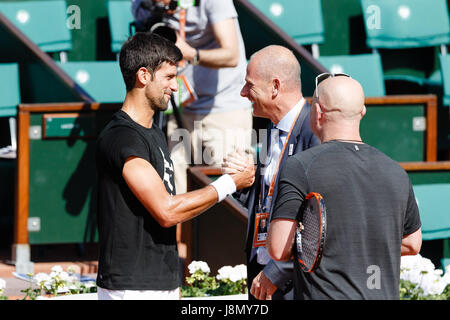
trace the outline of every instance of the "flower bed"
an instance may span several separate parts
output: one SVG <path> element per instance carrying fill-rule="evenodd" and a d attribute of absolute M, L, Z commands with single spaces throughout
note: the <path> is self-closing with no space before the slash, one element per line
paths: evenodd
<path fill-rule="evenodd" d="M 197 297 L 220 296 L 247 294 L 247 273 L 246 266 L 241 264 L 233 267 L 229 266 L 225 266 L 219 269 L 216 277 L 210 276 L 210 269 L 207 263 L 202 261 L 194 261 L 187 267 L 191 276 L 186 278 L 186 285 L 181 287 L 181 291 L 182 297 Z"/>
<path fill-rule="evenodd" d="M 434 265 L 430 260 L 419 255 L 413 256 L 404 256 L 401 260 L 400 285 L 400 299 L 405 300 L 450 300 L 450 264 L 446 268 L 445 273 L 440 269 L 435 269 Z"/>
<path fill-rule="evenodd" d="M 202 261 L 193 261 L 188 267 L 190 276 L 186 278 L 186 285 L 181 287 L 182 300 L 202 299 L 221 300 L 248 300 L 247 290 L 246 265 L 226 266 L 219 269 L 216 277 L 210 276 L 210 269 L 207 263 Z M 429 259 L 417 256 L 405 256 L 401 258 L 400 284 L 400 300 L 450 300 L 450 265 L 446 267 L 445 274 L 441 269 L 437 269 Z M 66 272 L 59 266 L 54 266 L 50 274 L 40 273 L 30 276 L 30 287 L 23 291 L 25 295 L 24 299 L 44 299 L 50 297 L 59 300 L 63 299 L 72 300 L 97 300 L 97 287 L 94 281 L 81 282 L 79 277 L 75 274 L 73 269 L 69 268 Z M 0 300 L 9 299 L 3 294 L 6 284 L 4 280 L 0 278 Z"/>
<path fill-rule="evenodd" d="M 31 274 L 27 275 L 29 279 L 29 288 L 20 291 L 25 294 L 24 299 L 34 300 L 43 296 L 50 296 L 54 297 L 68 295 L 76 295 L 81 294 L 96 293 L 97 289 L 96 283 L 93 281 L 81 281 L 81 277 L 75 273 L 75 267 L 68 267 L 66 272 L 61 266 L 57 265 L 51 268 L 51 274 L 43 273 L 39 273 L 35 275 Z"/>

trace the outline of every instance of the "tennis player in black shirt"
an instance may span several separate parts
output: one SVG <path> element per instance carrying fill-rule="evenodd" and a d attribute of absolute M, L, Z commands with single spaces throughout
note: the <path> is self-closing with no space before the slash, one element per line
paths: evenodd
<path fill-rule="evenodd" d="M 176 195 L 175 191 L 173 167 L 163 132 L 152 122 L 155 112 L 167 109 L 171 94 L 177 90 L 177 63 L 183 58 L 180 50 L 171 42 L 159 36 L 146 33 L 137 33 L 123 45 L 120 54 L 120 65 L 128 93 L 122 107 L 100 134 L 97 144 L 96 157 L 98 176 L 98 189 L 99 269 L 97 279 L 99 299 L 179 299 L 179 270 L 176 237 L 176 224 L 193 218 L 238 189 L 250 186 L 254 180 L 255 169 L 251 158 L 236 174 L 224 175 L 208 186 L 192 192 Z"/>
<path fill-rule="evenodd" d="M 322 144 L 290 157 L 281 171 L 278 193 L 269 227 L 268 240 L 268 251 L 274 260 L 288 260 L 295 252 L 293 246 L 295 231 L 300 214 L 300 209 L 308 193 L 315 192 L 322 195 L 326 209 L 326 236 L 321 263 L 314 272 L 304 272 L 295 258 L 294 299 L 399 299 L 400 255 L 416 255 L 420 250 L 422 238 L 420 218 L 411 183 L 407 174 L 395 161 L 362 141 L 359 131 L 360 122 L 366 112 L 363 89 L 357 81 L 346 75 L 323 74 L 318 76 L 310 116 L 311 128 Z"/>

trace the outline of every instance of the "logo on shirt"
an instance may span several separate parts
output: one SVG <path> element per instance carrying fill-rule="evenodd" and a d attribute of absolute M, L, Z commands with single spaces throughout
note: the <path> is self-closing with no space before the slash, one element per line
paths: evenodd
<path fill-rule="evenodd" d="M 173 175 L 174 171 L 173 164 L 172 164 L 167 160 L 166 159 L 164 153 L 161 148 L 159 148 L 164 160 L 164 175 L 163 179 L 167 187 L 170 189 L 171 193 L 175 192 L 174 191 L 174 187 L 171 182 L 171 178 Z"/>

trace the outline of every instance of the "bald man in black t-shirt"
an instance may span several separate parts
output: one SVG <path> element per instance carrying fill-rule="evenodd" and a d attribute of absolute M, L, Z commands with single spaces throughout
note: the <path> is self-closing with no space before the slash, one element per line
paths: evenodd
<path fill-rule="evenodd" d="M 359 135 L 359 124 L 366 111 L 364 104 L 364 95 L 361 85 L 355 80 L 345 75 L 337 76 L 327 74 L 319 76 L 316 83 L 322 79 L 314 94 L 311 112 L 311 128 L 323 144 L 290 157 L 281 171 L 278 193 L 268 233 L 268 251 L 275 260 L 285 260 L 290 258 L 294 252 L 292 246 L 300 208 L 308 192 L 317 192 L 323 196 L 327 212 L 327 231 L 321 263 L 313 273 L 306 273 L 302 271 L 296 258 L 294 293 L 295 299 L 399 299 L 400 255 L 413 255 L 419 252 L 421 245 L 421 222 L 411 183 L 407 174 L 396 162 L 376 149 L 364 143 Z M 377 281 L 371 282 L 371 276 L 378 277 Z"/>

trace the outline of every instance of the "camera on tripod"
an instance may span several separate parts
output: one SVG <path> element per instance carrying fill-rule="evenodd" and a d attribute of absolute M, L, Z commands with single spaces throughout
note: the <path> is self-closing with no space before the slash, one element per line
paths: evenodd
<path fill-rule="evenodd" d="M 199 5 L 199 0 L 171 0 L 167 5 L 162 2 L 150 0 L 143 0 L 139 3 L 141 8 L 149 13 L 149 17 L 144 21 L 138 21 L 130 23 L 130 36 L 132 33 L 132 26 L 134 26 L 137 32 L 151 32 L 159 35 L 175 43 L 177 39 L 176 31 L 168 24 L 163 21 L 163 18 L 169 14 L 169 12 L 173 12 L 180 8 L 185 9 Z"/>

